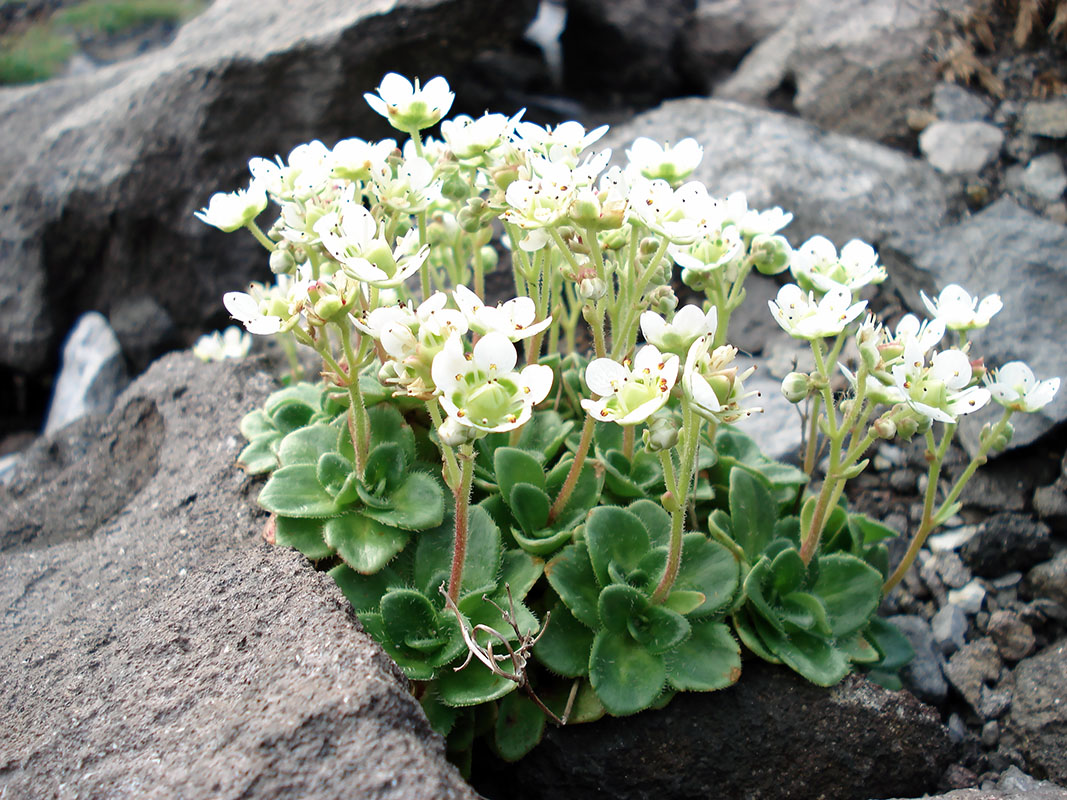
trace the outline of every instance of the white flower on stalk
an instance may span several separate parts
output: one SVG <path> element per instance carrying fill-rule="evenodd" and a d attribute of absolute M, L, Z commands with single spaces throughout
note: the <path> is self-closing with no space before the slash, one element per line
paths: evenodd
<path fill-rule="evenodd" d="M 371 172 L 373 194 L 376 200 L 394 211 L 409 214 L 425 210 L 442 196 L 440 180 L 435 179 L 435 170 L 428 160 L 417 157 L 406 158 L 396 169 L 395 174 L 391 165 L 384 161 L 375 165 Z"/>
<path fill-rule="evenodd" d="M 944 320 L 937 319 L 920 321 L 914 314 L 906 314 L 898 323 L 893 337 L 888 342 L 903 348 L 913 341 L 925 353 L 941 342 L 946 331 Z"/>
<path fill-rule="evenodd" d="M 297 199 L 302 200 L 317 196 L 331 182 L 332 153 L 319 139 L 296 146 L 289 154 L 287 161 L 283 162 L 279 155 L 274 161 L 263 158 L 254 158 L 249 161 L 249 168 L 254 178 L 271 196 L 280 201 Z"/>
<path fill-rule="evenodd" d="M 608 126 L 604 125 L 587 132 L 581 124 L 575 121 L 567 121 L 553 128 L 546 128 L 531 122 L 520 122 L 515 127 L 515 134 L 522 146 L 554 163 L 563 164 L 572 168 L 577 166 L 581 152 L 601 138 L 608 131 Z"/>
<path fill-rule="evenodd" d="M 695 139 L 687 137 L 676 143 L 673 147 L 668 143 L 662 145 L 648 137 L 638 137 L 626 151 L 628 161 L 627 170 L 634 175 L 641 175 L 648 179 L 663 179 L 672 184 L 677 184 L 686 178 L 696 169 L 703 157 L 703 148 Z"/>
<path fill-rule="evenodd" d="M 224 306 L 233 318 L 241 322 L 249 333 L 260 335 L 273 335 L 283 330 L 283 319 L 280 314 L 266 312 L 278 310 L 272 300 L 270 294 L 261 294 L 253 283 L 251 294 L 242 292 L 230 292 L 223 295 Z"/>
<path fill-rule="evenodd" d="M 337 179 L 369 181 L 374 171 L 382 167 L 391 153 L 397 148 L 396 140 L 388 139 L 377 142 L 368 142 L 354 137 L 338 141 L 331 153 L 331 175 Z"/>
<path fill-rule="evenodd" d="M 1038 382 L 1028 364 L 1021 361 L 1014 361 L 1005 364 L 999 369 L 986 374 L 984 380 L 994 400 L 1009 409 L 1030 413 L 1040 410 L 1050 403 L 1057 393 L 1061 382 L 1059 376 Z"/>
<path fill-rule="evenodd" d="M 432 377 L 440 394 L 439 401 L 450 418 L 465 426 L 485 433 L 509 431 L 522 425 L 531 418 L 533 406 L 545 399 L 551 389 L 553 378 L 552 368 L 542 365 L 530 365 L 516 372 L 517 354 L 514 344 L 502 334 L 491 332 L 479 339 L 471 354 L 466 354 L 459 334 L 451 336 L 433 360 Z"/>
<path fill-rule="evenodd" d="M 314 228 L 323 246 L 341 265 L 344 272 L 355 279 L 380 288 L 397 287 L 420 269 L 429 255 L 429 245 L 418 246 L 418 230 L 412 229 L 398 239 L 394 248 L 378 234 L 378 223 L 367 209 L 355 200 L 349 199 L 342 202 L 338 211 L 327 214 L 319 219 Z"/>
<path fill-rule="evenodd" d="M 620 425 L 634 425 L 642 422 L 665 405 L 677 380 L 680 360 L 675 354 L 664 355 L 653 345 L 647 345 L 638 350 L 632 365 L 622 364 L 608 358 L 597 358 L 588 364 L 585 375 L 587 386 L 592 393 L 600 396 L 600 400 L 582 399 L 581 406 L 598 421 L 613 421 Z"/>
<path fill-rule="evenodd" d="M 194 355 L 203 361 L 222 361 L 228 358 L 241 359 L 248 355 L 252 344 L 252 335 L 236 326 L 229 326 L 223 331 L 217 331 L 201 336 L 194 345 L 192 349 Z"/>
<path fill-rule="evenodd" d="M 393 127 L 405 132 L 411 133 L 430 127 L 440 121 L 451 108 L 455 96 L 444 77 L 434 77 L 421 89 L 417 77 L 413 85 L 407 78 L 396 73 L 389 73 L 383 77 L 376 94 L 365 93 L 364 98 L 374 111 L 387 119 Z"/>
<path fill-rule="evenodd" d="M 944 322 L 947 327 L 952 330 L 961 331 L 986 327 L 993 316 L 1002 309 L 1003 304 L 998 294 L 989 295 L 980 302 L 977 297 L 972 298 L 966 290 L 954 283 L 943 288 L 936 300 L 931 300 L 925 293 L 920 292 L 921 299 L 931 314 Z"/>
<path fill-rule="evenodd" d="M 441 134 L 457 159 L 464 161 L 476 159 L 502 142 L 524 113 L 520 111 L 515 117 L 509 118 L 502 114 L 486 114 L 476 120 L 466 115 L 461 115 L 441 123 Z"/>
<path fill-rule="evenodd" d="M 193 213 L 198 219 L 225 232 L 232 232 L 249 224 L 266 208 L 268 202 L 266 193 L 259 183 L 253 180 L 247 189 L 242 189 L 229 193 L 216 193 L 212 195 L 207 206 Z"/>
<path fill-rule="evenodd" d="M 865 382 L 864 393 L 866 398 L 877 404 L 892 405 L 906 401 L 904 392 L 894 384 L 887 384 L 874 375 L 868 374 Z M 858 376 L 852 372 L 843 364 L 839 362 L 838 367 L 851 385 L 854 393 L 858 391 Z"/>
<path fill-rule="evenodd" d="M 453 291 L 453 299 L 468 322 L 470 329 L 482 335 L 494 332 L 504 335 L 513 342 L 530 337 L 546 329 L 551 323 L 551 316 L 537 323 L 535 302 L 530 298 L 523 296 L 517 297 L 495 306 L 488 306 L 472 291 L 465 286 L 459 284 Z"/>
<path fill-rule="evenodd" d="M 813 236 L 794 252 L 790 264 L 790 270 L 799 283 L 806 288 L 826 292 L 838 287 L 843 287 L 854 293 L 866 286 L 883 282 L 886 277 L 886 271 L 878 262 L 878 255 L 871 246 L 856 238 L 846 243 L 839 255 L 832 241 L 822 236 Z"/>
<path fill-rule="evenodd" d="M 673 353 L 680 356 L 687 353 L 690 347 L 697 339 L 706 334 L 714 334 L 717 326 L 717 310 L 714 306 L 706 313 L 697 305 L 686 305 L 677 311 L 669 323 L 661 316 L 650 310 L 643 312 L 640 317 L 640 326 L 646 342 L 656 346 L 662 352 Z"/>
<path fill-rule="evenodd" d="M 693 242 L 697 235 L 697 224 L 687 213 L 682 201 L 686 198 L 685 185 L 676 192 L 667 181 L 661 179 L 651 180 L 638 176 L 632 180 L 628 195 L 630 218 L 635 219 L 651 230 L 664 236 L 674 244 L 687 244 Z"/>
<path fill-rule="evenodd" d="M 767 302 L 775 319 L 784 330 L 795 338 L 810 340 L 837 335 L 862 312 L 867 304 L 866 300 L 851 305 L 852 296 L 849 290 L 840 287 L 830 290 L 821 300 L 816 301 L 813 293 L 806 293 L 796 284 L 787 284 L 780 289 L 775 300 Z"/>
<path fill-rule="evenodd" d="M 970 361 L 962 351 L 954 349 L 935 352 L 927 365 L 924 351 L 918 343 L 912 341 L 904 349 L 901 363 L 892 368 L 894 383 L 910 407 L 929 419 L 946 423 L 954 423 L 960 415 L 971 413 L 983 407 L 990 400 L 990 391 L 976 386 L 967 387 L 971 383 L 973 374 Z"/>
<path fill-rule="evenodd" d="M 756 371 L 754 366 L 740 373 L 736 366 L 730 366 L 736 357 L 737 349 L 729 345 L 723 345 L 711 351 L 713 335 L 709 333 L 696 340 L 689 348 L 682 376 L 682 390 L 696 412 L 707 419 L 722 423 L 730 423 L 763 411 L 757 407 L 742 407 L 742 401 L 753 396 L 759 396 L 759 392 L 744 392 L 743 381 Z"/>
<path fill-rule="evenodd" d="M 505 199 L 508 206 L 502 214 L 504 220 L 525 229 L 536 229 L 554 225 L 566 216 L 578 188 L 572 168 L 564 164 L 542 162 L 542 173 L 531 180 L 516 180 L 509 184 L 505 192 Z"/>

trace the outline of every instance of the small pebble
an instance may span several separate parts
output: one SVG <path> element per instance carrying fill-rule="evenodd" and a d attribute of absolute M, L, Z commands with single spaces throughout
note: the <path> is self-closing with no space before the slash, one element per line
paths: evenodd
<path fill-rule="evenodd" d="M 968 622 L 965 614 L 959 606 L 949 604 L 940 609 L 931 620 L 931 626 L 934 642 L 944 655 L 948 656 L 955 652 L 965 644 Z"/>
<path fill-rule="evenodd" d="M 999 724 L 995 719 L 987 722 L 983 725 L 980 738 L 984 746 L 991 749 L 997 745 L 999 738 Z"/>
<path fill-rule="evenodd" d="M 959 589 L 955 589 L 948 592 L 948 603 L 958 606 L 964 613 L 973 615 L 981 611 L 986 594 L 985 588 L 975 579 Z"/>
<path fill-rule="evenodd" d="M 926 545 L 932 552 L 938 552 L 956 550 L 974 536 L 978 529 L 977 525 L 965 525 L 931 537 L 927 540 Z"/>
<path fill-rule="evenodd" d="M 1023 659 L 1032 652 L 1036 644 L 1036 639 L 1033 629 L 1016 614 L 1010 611 L 999 610 L 991 615 L 987 628 L 987 633 L 994 641 L 1001 655 L 1005 660 L 1016 661 Z"/>
<path fill-rule="evenodd" d="M 947 725 L 950 738 L 955 744 L 963 741 L 967 734 L 967 727 L 963 719 L 959 714 L 954 712 L 950 716 Z"/>

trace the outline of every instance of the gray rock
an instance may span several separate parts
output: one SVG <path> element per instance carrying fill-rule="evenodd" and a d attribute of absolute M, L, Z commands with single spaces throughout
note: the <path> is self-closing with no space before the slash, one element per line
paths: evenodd
<path fill-rule="evenodd" d="M 0 732 L 0 796 L 19 797 L 333 798 L 354 795 L 386 798 L 475 797 L 452 766 L 398 670 L 360 628 L 339 590 L 297 553 L 264 544 L 260 533 L 266 518 L 252 503 L 257 485 L 233 466 L 241 445 L 236 426 L 242 415 L 263 401 L 273 382 L 252 361 L 202 365 L 188 353 L 164 357 L 128 390 L 105 425 L 65 428 L 59 450 L 87 448 L 89 461 L 77 458 L 36 473 L 41 492 L 18 499 L 27 516 L 51 505 L 51 519 L 76 512 L 91 488 L 119 499 L 109 513 L 64 532 L 46 529 L 0 554 L 0 602 L 6 610 L 0 633 L 1 700 L 5 722 Z M 120 487 L 133 462 L 142 478 L 133 490 Z M 0 518 L 0 541 L 12 537 L 10 516 Z M 12 497 L 3 495 L 0 508 L 11 509 Z"/>
<path fill-rule="evenodd" d="M 1024 571 L 1051 556 L 1051 533 L 1048 526 L 1025 515 L 1010 513 L 994 515 L 979 525 L 978 531 L 960 550 L 961 559 L 979 576 L 994 577 L 1012 571 Z"/>
<path fill-rule="evenodd" d="M 986 596 L 986 590 L 976 578 L 960 589 L 950 590 L 947 595 L 947 603 L 956 606 L 964 613 L 970 615 L 976 615 L 980 612 Z"/>
<path fill-rule="evenodd" d="M 1036 598 L 1046 598 L 1067 607 L 1067 550 L 1062 550 L 1053 559 L 1035 566 L 1027 575 L 1025 585 L 1031 595 Z"/>
<path fill-rule="evenodd" d="M 391 70 L 448 76 L 462 99 L 461 69 L 488 46 L 518 39 L 535 10 L 535 0 L 362 0 L 321 0 L 298 7 L 283 0 L 218 0 L 182 28 L 169 46 L 83 75 L 0 92 L 0 123 L 6 134 L 0 156 L 0 365 L 33 372 L 44 368 L 57 350 L 59 337 L 81 310 L 110 307 L 117 297 L 149 296 L 165 308 L 188 341 L 213 317 L 218 319 L 221 294 L 262 274 L 265 263 L 260 246 L 247 236 L 227 236 L 192 217 L 215 191 L 229 191 L 247 182 L 247 159 L 289 152 L 294 145 L 317 137 L 329 143 L 348 136 L 382 137 L 393 130 L 358 98 Z"/>
<path fill-rule="evenodd" d="M 796 0 L 697 0 L 695 11 L 682 33 L 681 43 L 683 55 L 682 70 L 691 82 L 706 92 L 710 92 L 714 84 L 728 75 L 745 54 L 761 41 L 779 29 L 797 5 Z"/>
<path fill-rule="evenodd" d="M 1049 526 L 1056 533 L 1061 535 L 1067 531 L 1067 487 L 1067 483 L 1061 478 L 1051 485 L 1035 488 L 1033 496 L 1033 505 L 1034 513 Z"/>
<path fill-rule="evenodd" d="M 997 158 L 1004 141 L 1004 133 L 995 125 L 978 121 L 964 122 L 938 121 L 927 127 L 919 137 L 920 149 L 928 161 L 941 172 L 951 175 L 975 175 Z"/>
<path fill-rule="evenodd" d="M 772 459 L 785 461 L 796 462 L 801 446 L 801 426 L 796 406 L 788 401 L 781 393 L 781 381 L 764 369 L 758 369 L 744 384 L 746 391 L 760 391 L 760 396 L 749 401 L 752 405 L 762 407 L 764 411 L 738 423 L 742 431 L 755 439 L 762 451 Z"/>
<path fill-rule="evenodd" d="M 907 109 L 923 106 L 938 79 L 923 63 L 933 37 L 952 11 L 965 8 L 965 0 L 917 0 L 899 5 L 878 0 L 802 0 L 776 32 L 762 41 L 742 60 L 734 74 L 716 89 L 716 96 L 752 103 L 775 102 L 793 107 L 801 116 L 825 128 L 874 140 L 910 141 L 912 135 L 906 121 Z M 780 96 L 793 90 L 792 98 Z"/>
<path fill-rule="evenodd" d="M 1067 228 L 1033 215 L 1005 197 L 972 217 L 936 233 L 894 238 L 880 250 L 892 283 L 913 311 L 928 315 L 918 296 L 921 289 L 929 295 L 952 283 L 960 284 L 975 297 L 999 293 L 1005 306 L 986 330 L 974 334 L 974 354 L 984 356 L 986 365 L 994 367 L 1013 360 L 1025 360 L 1039 377 L 1067 376 L 1067 348 L 1049 347 L 1048 342 L 1067 341 L 1067 316 L 1055 313 L 1034 313 L 1045 306 L 1048 297 L 1067 297 Z M 1037 414 L 1017 414 L 1012 421 L 1016 431 L 1010 448 L 1028 445 L 1056 424 L 1067 419 L 1067 392 L 1060 392 L 1052 403 Z M 965 418 L 959 427 L 962 443 L 969 452 L 975 452 L 979 430 L 986 421 L 998 419 L 1001 408 L 993 404 Z M 1012 264 L 1010 279 L 1005 276 L 1004 264 Z"/>
<path fill-rule="evenodd" d="M 694 0 L 567 0 L 567 22 L 561 38 L 565 84 L 570 92 L 590 97 L 595 104 L 627 102 L 645 108 L 666 97 L 678 94 L 681 85 L 680 62 L 680 38 L 695 4 Z"/>
<path fill-rule="evenodd" d="M 930 624 L 933 640 L 937 647 L 947 656 L 957 651 L 965 644 L 968 627 L 968 621 L 965 613 L 956 605 L 949 604 L 940 609 L 932 618 Z"/>
<path fill-rule="evenodd" d="M 1037 655 L 1019 662 L 1014 671 L 1015 699 L 1008 718 L 1009 725 L 1028 761 L 1051 779 L 1060 783 L 1067 782 L 1067 702 L 1063 702 L 1067 694 L 1067 640 L 1062 640 L 1057 644 L 1049 647 Z"/>
<path fill-rule="evenodd" d="M 991 615 L 986 631 L 996 644 L 1002 658 L 1008 661 L 1018 661 L 1031 654 L 1036 644 L 1036 639 L 1033 629 L 1027 624 L 1014 612 L 1007 610 L 998 610 Z"/>
<path fill-rule="evenodd" d="M 108 314 L 109 321 L 127 358 L 137 374 L 142 372 L 153 359 L 174 348 L 178 343 L 178 331 L 168 311 L 150 296 L 144 295 L 137 297 L 117 297 Z"/>
<path fill-rule="evenodd" d="M 1036 198 L 1050 203 L 1062 199 L 1064 191 L 1067 187 L 1067 174 L 1064 170 L 1062 159 L 1055 153 L 1048 153 L 1032 160 L 1022 172 L 1022 188 Z"/>
<path fill-rule="evenodd" d="M 1024 132 L 1031 135 L 1060 139 L 1067 138 L 1067 100 L 1060 98 L 1046 101 L 1029 101 L 1023 108 L 1021 119 L 1021 127 Z"/>
<path fill-rule="evenodd" d="M 958 555 L 952 551 L 944 551 L 933 555 L 931 562 L 946 587 L 953 589 L 963 588 L 973 577 Z"/>
<path fill-rule="evenodd" d="M 108 414 L 126 382 L 126 368 L 118 340 L 104 317 L 97 312 L 88 312 L 80 317 L 64 344 L 60 369 L 51 401 L 45 427 L 45 434 L 52 433 L 81 417 L 92 414 Z"/>
<path fill-rule="evenodd" d="M 796 245 L 819 233 L 842 245 L 854 237 L 875 244 L 900 233 L 908 239 L 936 231 L 944 218 L 947 203 L 941 180 L 929 165 L 880 145 L 826 132 L 793 117 L 720 100 L 694 99 L 670 101 L 614 129 L 602 141 L 604 147 L 614 147 L 618 155 L 638 135 L 672 142 L 691 135 L 705 147 L 703 160 L 694 177 L 706 183 L 711 194 L 723 196 L 734 191 L 745 191 L 750 207 L 763 208 L 778 206 L 794 214 L 794 221 L 782 232 Z"/>
<path fill-rule="evenodd" d="M 987 99 L 955 83 L 943 82 L 938 84 L 934 89 L 932 100 L 933 113 L 942 121 L 962 122 L 987 120 L 991 113 L 991 105 Z"/>
<path fill-rule="evenodd" d="M 490 775 L 475 776 L 474 785 L 489 796 L 545 800 L 611 797 L 620 800 L 651 797 L 676 798 L 740 797 L 807 800 L 869 797 L 872 790 L 911 797 L 933 789 L 949 759 L 950 741 L 935 712 L 906 693 L 886 691 L 853 675 L 829 690 L 813 686 L 788 670 L 755 660 L 744 664 L 744 679 L 727 691 L 679 694 L 662 710 L 547 731 L 544 741 L 529 756 Z"/>
<path fill-rule="evenodd" d="M 917 697 L 925 702 L 938 705 L 947 698 L 948 686 L 943 674 L 945 660 L 941 652 L 935 645 L 935 638 L 928 623 L 920 617 L 911 615 L 899 615 L 888 618 L 906 637 L 915 652 L 915 657 L 900 673 L 906 687 Z"/>
<path fill-rule="evenodd" d="M 994 786 L 983 784 L 983 788 L 970 788 L 960 789 L 939 795 L 928 796 L 923 800 L 1067 800 L 1067 790 L 1048 781 L 1039 781 L 1024 773 L 1013 765 L 1006 769 Z"/>
<path fill-rule="evenodd" d="M 950 658 L 945 669 L 945 675 L 949 681 L 974 710 L 980 713 L 983 689 L 988 690 L 990 683 L 998 679 L 1002 664 L 998 651 L 993 641 L 987 638 L 982 638 L 966 644 Z"/>

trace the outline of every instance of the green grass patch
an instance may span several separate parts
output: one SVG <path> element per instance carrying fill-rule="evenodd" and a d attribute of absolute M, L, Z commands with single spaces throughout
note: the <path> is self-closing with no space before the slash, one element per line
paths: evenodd
<path fill-rule="evenodd" d="M 117 35 L 146 23 L 165 22 L 179 23 L 201 10 L 204 3 L 192 0 L 87 0 L 89 1 L 58 11 L 53 20 L 80 33 L 94 33 L 108 35 Z"/>
<path fill-rule="evenodd" d="M 75 43 L 71 37 L 57 33 L 47 25 L 29 28 L 22 34 L 0 42 L 0 84 L 11 84 L 28 83 L 47 79 L 61 70 L 75 49 Z"/>

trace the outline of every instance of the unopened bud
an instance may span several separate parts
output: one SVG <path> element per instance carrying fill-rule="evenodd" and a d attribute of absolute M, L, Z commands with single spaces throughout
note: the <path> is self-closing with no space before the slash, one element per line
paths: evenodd
<path fill-rule="evenodd" d="M 346 308 L 341 296 L 331 294 L 320 297 L 315 303 L 313 309 L 313 314 L 324 320 L 330 321 Z"/>
<path fill-rule="evenodd" d="M 677 444 L 679 436 L 679 423 L 673 414 L 661 414 L 657 413 L 649 422 L 643 436 L 645 447 L 649 452 L 656 452 L 672 448 Z"/>
<path fill-rule="evenodd" d="M 808 375 L 798 372 L 791 372 L 783 379 L 782 386 L 782 392 L 786 399 L 791 403 L 797 404 L 803 401 L 808 397 L 810 383 Z"/>
<path fill-rule="evenodd" d="M 758 234 L 752 240 L 750 248 L 751 257 L 758 272 L 767 275 L 775 275 L 781 273 L 789 267 L 791 254 L 791 249 L 787 240 L 782 236 L 778 235 Z"/>
<path fill-rule="evenodd" d="M 888 440 L 895 438 L 897 432 L 897 427 L 895 422 L 887 415 L 874 420 L 871 427 L 877 437 Z"/>
<path fill-rule="evenodd" d="M 442 423 L 437 432 L 442 444 L 455 448 L 472 441 L 477 437 L 478 431 L 475 429 L 464 425 L 454 418 L 449 416 Z"/>
<path fill-rule="evenodd" d="M 290 250 L 279 248 L 272 252 L 269 258 L 269 266 L 273 274 L 289 274 L 293 272 L 296 267 L 296 261 Z"/>
<path fill-rule="evenodd" d="M 657 313 L 664 316 L 668 315 L 677 308 L 679 301 L 672 288 L 668 285 L 664 284 L 657 287 L 653 291 L 650 296 L 650 308 Z"/>
<path fill-rule="evenodd" d="M 442 196 L 454 201 L 462 201 L 471 195 L 471 188 L 468 182 L 463 178 L 461 174 L 457 171 L 443 181 L 441 187 Z"/>
<path fill-rule="evenodd" d="M 1004 450 L 1012 440 L 1014 433 L 1014 426 L 1009 422 L 1005 422 L 999 432 L 994 434 L 994 428 L 990 423 L 986 423 L 981 430 L 979 438 L 980 446 L 986 447 L 988 442 L 988 451 L 999 452 Z"/>
<path fill-rule="evenodd" d="M 894 413 L 901 409 L 907 409 L 907 406 L 897 404 L 891 411 L 895 418 L 897 433 L 899 437 L 905 441 L 910 441 L 916 434 L 919 430 L 919 421 L 916 417 L 915 413 L 908 409 L 908 413 L 900 414 Z"/>
<path fill-rule="evenodd" d="M 594 302 L 606 296 L 608 288 L 606 282 L 596 277 L 589 277 L 580 281 L 578 288 L 579 296 L 586 302 Z"/>
<path fill-rule="evenodd" d="M 487 245 L 480 248 L 482 268 L 485 273 L 492 272 L 497 266 L 499 259 L 499 255 L 496 249 Z"/>

